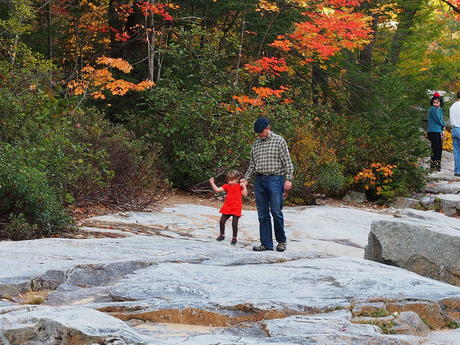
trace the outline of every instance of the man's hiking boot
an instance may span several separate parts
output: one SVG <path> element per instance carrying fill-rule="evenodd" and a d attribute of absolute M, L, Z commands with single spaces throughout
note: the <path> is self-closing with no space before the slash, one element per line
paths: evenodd
<path fill-rule="evenodd" d="M 220 235 L 215 239 L 218 241 L 223 241 L 225 238 L 225 236 L 221 234 L 222 235 Z"/>
<path fill-rule="evenodd" d="M 263 245 L 262 244 L 258 246 L 254 246 L 253 249 L 253 251 L 273 251 L 273 249 L 267 248 Z"/>
<path fill-rule="evenodd" d="M 276 249 L 278 252 L 282 252 L 286 250 L 286 244 L 285 242 L 281 242 L 277 245 Z"/>

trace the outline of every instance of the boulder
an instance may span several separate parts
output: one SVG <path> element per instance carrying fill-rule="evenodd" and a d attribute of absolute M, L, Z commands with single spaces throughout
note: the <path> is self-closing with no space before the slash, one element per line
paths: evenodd
<path fill-rule="evenodd" d="M 403 312 L 413 312 L 420 316 L 429 327 L 433 329 L 439 329 L 445 327 L 447 319 L 446 314 L 441 308 L 439 304 L 429 301 L 403 301 L 401 302 L 389 303 L 387 306 L 388 311 L 392 313 L 397 312 L 403 314 Z"/>
<path fill-rule="evenodd" d="M 391 221 L 381 220 L 372 223 L 368 239 L 368 244 L 365 249 L 365 259 L 371 260 L 404 268 L 425 276 L 455 285 L 460 286 L 460 231 L 453 228 L 437 228 L 433 226 L 424 225 L 408 221 Z"/>
<path fill-rule="evenodd" d="M 460 182 L 456 181 L 455 182 L 447 181 L 439 181 L 441 182 L 429 183 L 425 189 L 426 192 L 431 193 L 438 194 L 442 193 L 449 194 L 459 194 L 460 192 Z"/>
<path fill-rule="evenodd" d="M 343 200 L 348 202 L 355 203 L 363 203 L 366 201 L 366 197 L 365 193 L 361 192 L 353 191 L 348 191 L 343 198 Z"/>
<path fill-rule="evenodd" d="M 419 202 L 423 208 L 428 209 L 435 209 L 437 205 L 436 204 L 436 198 L 432 196 L 425 196 L 421 198 Z"/>
<path fill-rule="evenodd" d="M 137 345 L 145 344 L 145 340 L 122 321 L 110 316 L 92 309 L 79 307 L 51 307 L 39 306 L 23 308 L 4 314 L 0 312 L 0 344 L 4 343 L 11 345 L 30 345 L 34 344 L 47 345 L 74 345 L 79 344 L 86 345 L 95 344 Z"/>
<path fill-rule="evenodd" d="M 414 312 L 409 311 L 407 312 L 401 312 L 395 321 L 395 325 L 392 327 L 392 331 L 393 331 L 397 334 L 410 334 L 420 336 L 424 336 L 422 337 L 429 335 L 430 329 L 424 322 L 418 314 Z"/>
<path fill-rule="evenodd" d="M 31 283 L 28 278 L 18 277 L 9 277 L 1 278 L 0 276 L 0 298 L 7 298 L 28 291 L 31 287 Z"/>
<path fill-rule="evenodd" d="M 460 208 L 460 195 L 456 194 L 440 194 L 436 197 L 440 200 L 440 205 L 443 212 L 446 216 L 453 216 L 457 215 L 457 210 L 459 210 Z"/>
<path fill-rule="evenodd" d="M 440 301 L 440 305 L 443 311 L 445 311 L 451 320 L 460 320 L 460 298 L 445 298 Z"/>
<path fill-rule="evenodd" d="M 416 312 L 407 311 L 406 312 L 396 313 L 380 317 L 356 317 L 350 320 L 354 323 L 376 325 L 386 334 L 405 334 L 425 337 L 429 334 L 430 328 L 422 320 Z"/>
<path fill-rule="evenodd" d="M 396 197 L 393 203 L 392 202 L 392 207 L 397 208 L 395 209 L 415 208 L 420 207 L 420 203 L 419 200 L 411 198 L 403 197 Z"/>

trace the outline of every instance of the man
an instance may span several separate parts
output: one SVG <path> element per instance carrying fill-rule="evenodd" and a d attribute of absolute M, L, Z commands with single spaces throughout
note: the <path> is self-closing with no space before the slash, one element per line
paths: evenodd
<path fill-rule="evenodd" d="M 454 160 L 454 176 L 460 176 L 460 90 L 457 93 L 457 101 L 453 103 L 449 110 L 450 123 L 452 127 L 453 150 Z"/>
<path fill-rule="evenodd" d="M 286 250 L 286 237 L 284 229 L 284 219 L 282 211 L 283 201 L 283 194 L 288 192 L 292 187 L 293 172 L 294 170 L 286 141 L 280 136 L 272 132 L 268 119 L 264 117 L 259 117 L 254 124 L 254 132 L 258 133 L 258 138 L 253 144 L 251 152 L 250 163 L 242 181 L 246 183 L 255 174 L 255 192 L 259 223 L 260 240 L 261 244 L 253 247 L 253 251 L 260 251 L 273 250 L 272 227 L 270 212 L 273 217 L 275 236 L 278 243 L 276 249 L 281 252 Z"/>

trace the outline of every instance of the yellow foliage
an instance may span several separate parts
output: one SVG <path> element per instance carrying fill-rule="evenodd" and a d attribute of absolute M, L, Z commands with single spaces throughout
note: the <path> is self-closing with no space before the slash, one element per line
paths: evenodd
<path fill-rule="evenodd" d="M 443 150 L 449 151 L 452 152 L 453 148 L 453 141 L 451 132 L 449 132 L 446 130 L 444 130 L 443 134 Z"/>
<path fill-rule="evenodd" d="M 288 2 L 298 6 L 301 7 L 307 7 L 309 3 L 305 0 L 288 0 Z"/>
<path fill-rule="evenodd" d="M 266 0 L 259 0 L 258 7 L 256 10 L 257 11 L 276 12 L 279 12 L 279 9 L 277 5 Z"/>

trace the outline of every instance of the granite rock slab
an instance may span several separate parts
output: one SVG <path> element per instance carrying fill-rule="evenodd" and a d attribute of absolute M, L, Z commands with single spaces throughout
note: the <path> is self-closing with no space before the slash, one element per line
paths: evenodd
<path fill-rule="evenodd" d="M 460 286 L 460 232 L 457 228 L 440 226 L 438 225 L 412 221 L 408 219 L 399 221 L 377 221 L 373 223 L 369 235 L 369 242 L 365 252 L 365 259 L 381 262 L 404 268 L 425 276 L 455 285 Z"/>

